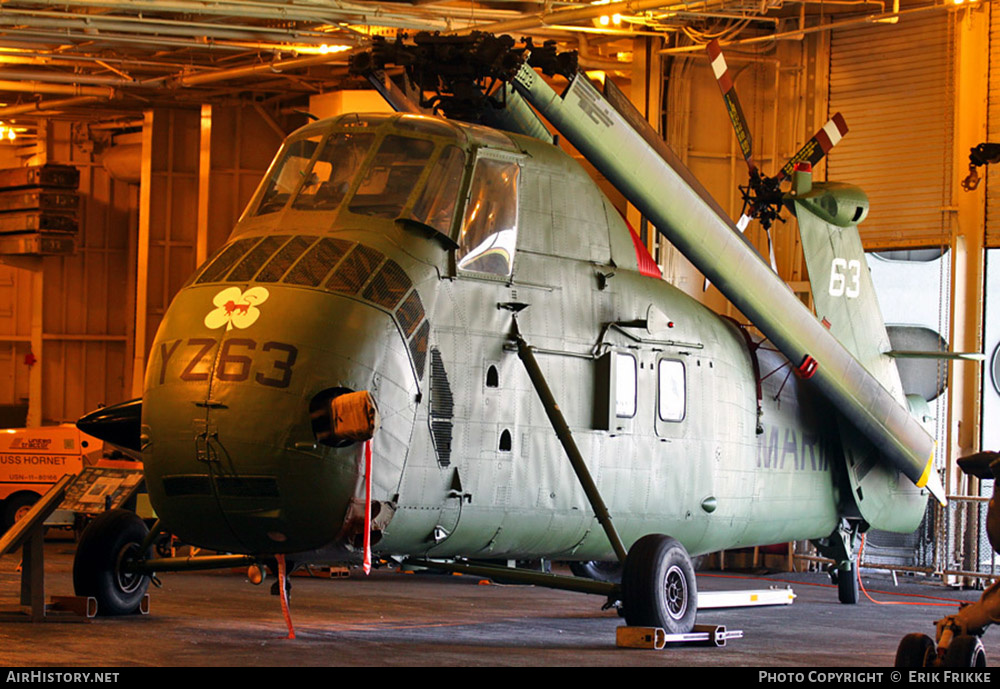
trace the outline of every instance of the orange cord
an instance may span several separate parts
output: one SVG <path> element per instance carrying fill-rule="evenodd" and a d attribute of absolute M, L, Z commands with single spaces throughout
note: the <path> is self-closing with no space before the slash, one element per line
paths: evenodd
<path fill-rule="evenodd" d="M 854 568 L 860 589 L 868 600 L 877 605 L 915 605 L 942 606 L 953 607 L 953 603 L 964 603 L 965 601 L 950 599 L 936 599 L 934 600 L 953 601 L 950 603 L 943 602 L 939 603 L 927 603 L 900 601 L 877 601 L 871 597 L 862 582 L 860 572 L 860 564 L 865 541 L 865 534 L 862 534 L 861 542 L 857 559 L 857 564 Z"/>
<path fill-rule="evenodd" d="M 278 565 L 278 578 L 279 592 L 283 614 L 289 631 L 288 639 L 292 639 L 296 638 L 289 610 L 286 586 L 286 566 L 284 554 L 276 554 Z"/>

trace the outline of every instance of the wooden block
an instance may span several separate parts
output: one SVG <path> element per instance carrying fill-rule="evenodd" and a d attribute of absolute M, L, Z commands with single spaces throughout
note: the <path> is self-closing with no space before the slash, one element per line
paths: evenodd
<path fill-rule="evenodd" d="M 72 166 L 47 164 L 45 165 L 4 169 L 0 170 L 0 188 L 5 189 L 40 187 L 67 189 L 77 189 L 79 185 L 79 170 Z"/>
<path fill-rule="evenodd" d="M 56 191 L 37 189 L 24 189 L 22 190 L 4 191 L 0 192 L 0 212 L 9 212 L 31 210 L 53 211 L 74 214 L 79 207 L 79 196 L 76 191 Z"/>
<path fill-rule="evenodd" d="M 0 234 L 47 231 L 48 232 L 60 232 L 75 233 L 78 229 L 78 224 L 75 215 L 45 211 L 21 211 L 0 214 Z"/>
<path fill-rule="evenodd" d="M 11 234 L 0 234 L 0 255 L 69 255 L 75 252 L 75 235 L 68 233 L 55 233 L 35 232 L 33 233 Z"/>
<path fill-rule="evenodd" d="M 616 643 L 617 647 L 640 648 L 662 650 L 666 643 L 666 635 L 664 629 L 657 627 L 618 626 L 616 634 Z"/>

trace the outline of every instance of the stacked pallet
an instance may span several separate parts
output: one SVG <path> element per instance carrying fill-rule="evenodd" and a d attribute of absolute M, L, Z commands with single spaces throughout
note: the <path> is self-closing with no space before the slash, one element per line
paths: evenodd
<path fill-rule="evenodd" d="M 73 253 L 78 226 L 77 213 L 79 205 L 79 172 L 74 166 L 46 164 L 37 166 L 4 169 L 0 170 L 0 255 L 63 255 Z"/>

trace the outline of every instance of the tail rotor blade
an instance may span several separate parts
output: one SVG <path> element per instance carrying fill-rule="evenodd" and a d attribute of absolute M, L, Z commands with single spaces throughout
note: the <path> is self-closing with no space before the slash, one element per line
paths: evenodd
<path fill-rule="evenodd" d="M 735 88 L 734 83 L 723 54 L 718 40 L 713 40 L 707 46 L 707 50 L 711 63 L 712 68 L 722 93 L 726 108 L 735 131 L 740 149 L 749 167 L 752 171 L 756 166 L 752 159 L 752 139 L 747 121 L 742 110 Z"/>
<path fill-rule="evenodd" d="M 807 162 L 814 167 L 841 139 L 849 131 L 843 116 L 838 112 L 783 166 L 777 176 L 779 181 L 790 177 L 798 163 Z"/>

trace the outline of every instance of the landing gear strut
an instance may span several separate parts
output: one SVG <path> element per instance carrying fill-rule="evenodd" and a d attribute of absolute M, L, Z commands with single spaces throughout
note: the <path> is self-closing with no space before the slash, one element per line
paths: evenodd
<path fill-rule="evenodd" d="M 859 599 L 858 563 L 855 553 L 855 548 L 861 529 L 860 523 L 843 520 L 836 530 L 825 538 L 811 541 L 822 556 L 833 559 L 835 563 L 830 573 L 831 581 L 838 585 L 838 599 L 843 604 L 856 604 Z"/>

